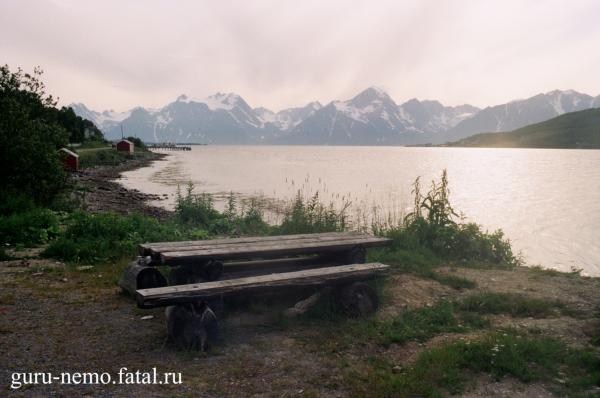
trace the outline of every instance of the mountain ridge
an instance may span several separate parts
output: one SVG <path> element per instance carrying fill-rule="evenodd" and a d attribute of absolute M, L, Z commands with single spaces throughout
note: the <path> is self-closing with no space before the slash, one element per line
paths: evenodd
<path fill-rule="evenodd" d="M 542 122 L 533 124 L 508 132 L 482 133 L 471 136 L 449 144 L 449 146 L 466 147 L 494 147 L 517 148 L 556 148 L 579 149 L 600 149 L 600 108 L 593 108 L 585 110 L 567 113 Z"/>
<path fill-rule="evenodd" d="M 477 133 L 494 131 L 504 131 L 543 121 L 567 112 L 600 107 L 600 96 L 594 97 L 571 90 L 556 90 L 531 97 L 481 109 L 471 105 L 445 106 L 438 101 L 411 99 L 399 105 L 383 89 L 372 86 L 345 101 L 336 100 L 324 105 L 317 101 L 310 102 L 304 106 L 289 108 L 275 112 L 263 107 L 252 107 L 238 94 L 220 92 L 203 99 L 198 99 L 182 94 L 173 101 L 158 109 L 137 107 L 125 112 L 105 111 L 101 112 L 93 111 L 81 103 L 70 104 L 76 114 L 94 122 L 110 140 L 121 138 L 121 125 L 126 135 L 134 135 L 148 142 L 191 142 L 213 144 L 287 144 L 318 145 L 404 145 L 432 143 L 437 144 L 458 140 Z"/>

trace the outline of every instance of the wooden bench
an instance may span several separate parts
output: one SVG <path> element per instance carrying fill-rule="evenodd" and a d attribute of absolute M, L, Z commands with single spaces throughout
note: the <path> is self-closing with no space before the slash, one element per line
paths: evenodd
<path fill-rule="evenodd" d="M 330 284 L 335 285 L 348 284 L 352 282 L 370 279 L 387 270 L 390 266 L 378 263 L 368 263 L 364 264 L 356 264 L 319 268 L 293 272 L 279 273 L 227 280 L 189 284 L 137 290 L 136 295 L 138 306 L 142 308 L 148 308 L 172 305 L 201 300 L 208 300 L 218 296 L 223 297 L 240 293 L 249 294 L 256 292 L 266 292 L 284 288 L 303 286 L 312 286 Z"/>
<path fill-rule="evenodd" d="M 204 352 L 211 343 L 219 340 L 217 317 L 208 304 L 214 297 L 221 298 L 242 293 L 247 301 L 253 294 L 270 292 L 298 287 L 315 286 L 327 286 L 326 289 L 335 289 L 334 296 L 338 305 L 349 315 L 360 316 L 372 313 L 378 308 L 379 300 L 375 291 L 363 281 L 376 277 L 386 271 L 390 266 L 377 263 L 367 263 L 336 266 L 226 280 L 136 290 L 137 305 L 142 308 L 166 307 L 166 314 L 168 337 L 175 345 L 185 349 L 200 349 Z M 309 306 L 316 303 L 321 293 L 315 293 L 309 298 L 298 303 L 288 310 L 300 311 L 298 305 L 310 302 Z M 305 312 L 306 308 L 300 312 Z"/>

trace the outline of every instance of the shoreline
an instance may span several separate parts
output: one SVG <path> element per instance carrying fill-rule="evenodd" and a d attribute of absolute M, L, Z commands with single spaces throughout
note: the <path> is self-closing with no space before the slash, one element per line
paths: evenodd
<path fill-rule="evenodd" d="M 164 159 L 169 155 L 150 152 L 153 156 L 146 158 L 129 159 L 116 166 L 98 166 L 82 169 L 73 175 L 74 184 L 84 187 L 81 199 L 86 210 L 93 213 L 110 212 L 121 214 L 129 214 L 138 213 L 155 217 L 159 220 L 163 220 L 172 216 L 173 212 L 165 208 L 151 205 L 147 201 L 158 201 L 166 199 L 160 195 L 145 193 L 135 189 L 128 189 L 119 182 L 123 172 L 149 167 L 153 163 Z"/>

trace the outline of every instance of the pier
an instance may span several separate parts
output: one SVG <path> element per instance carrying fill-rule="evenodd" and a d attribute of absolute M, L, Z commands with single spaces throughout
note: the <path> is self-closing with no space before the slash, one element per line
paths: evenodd
<path fill-rule="evenodd" d="M 161 150 L 180 151 L 191 151 L 191 146 L 179 145 L 168 143 L 160 143 L 158 144 L 152 144 L 148 146 L 149 149 L 154 150 Z"/>

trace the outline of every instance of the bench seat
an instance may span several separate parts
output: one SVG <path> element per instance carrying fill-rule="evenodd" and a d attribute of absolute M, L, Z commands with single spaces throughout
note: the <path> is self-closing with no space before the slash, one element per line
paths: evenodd
<path fill-rule="evenodd" d="M 266 292 L 272 290 L 291 287 L 332 284 L 342 284 L 362 280 L 370 279 L 386 271 L 390 266 L 378 263 L 367 263 L 365 264 L 356 264 L 319 268 L 313 268 L 304 270 L 224 280 L 137 290 L 136 297 L 139 308 L 148 308 L 166 306 L 217 297 L 242 293 Z"/>

